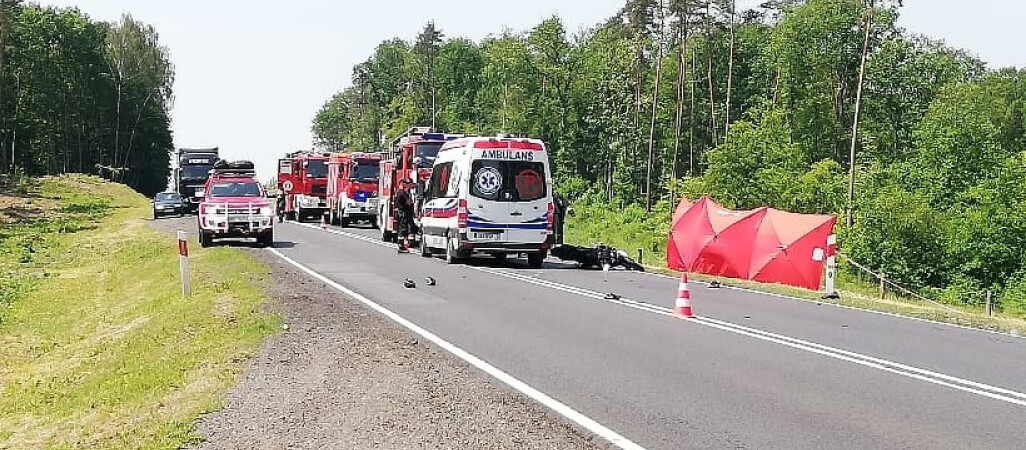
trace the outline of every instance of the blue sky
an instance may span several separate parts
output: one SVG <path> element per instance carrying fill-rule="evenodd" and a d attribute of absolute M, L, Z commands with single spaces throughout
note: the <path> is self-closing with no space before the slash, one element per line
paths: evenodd
<path fill-rule="evenodd" d="M 522 0 L 514 1 L 454 0 L 410 1 L 386 0 L 367 1 L 293 0 L 289 2 L 260 0 L 58 0 L 41 2 L 45 4 L 77 7 L 97 20 L 114 20 L 124 11 L 158 28 L 162 42 L 170 48 L 177 73 L 173 122 L 176 146 L 218 145 L 227 159 L 253 159 L 263 179 L 273 176 L 276 159 L 285 152 L 311 147 L 310 122 L 322 103 L 348 83 L 351 67 L 367 58 L 380 41 L 393 37 L 412 38 L 428 20 L 434 20 L 448 36 L 465 36 L 476 40 L 507 27 L 522 31 L 557 13 L 571 31 L 591 26 L 614 14 L 625 0 Z M 1015 0 L 992 0 L 973 2 L 972 8 L 954 0 L 906 0 L 901 25 L 911 31 L 947 41 L 950 45 L 969 50 L 994 66 L 1026 66 L 1026 54 L 1017 48 L 1026 40 L 1026 28 L 1017 22 L 1026 12 L 1026 3 Z M 755 6 L 762 0 L 738 0 L 739 8 Z"/>

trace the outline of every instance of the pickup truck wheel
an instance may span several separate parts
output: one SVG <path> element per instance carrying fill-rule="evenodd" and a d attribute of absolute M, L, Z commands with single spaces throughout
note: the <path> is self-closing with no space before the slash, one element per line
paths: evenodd
<path fill-rule="evenodd" d="M 269 248 L 273 247 L 274 243 L 273 232 L 269 232 L 263 234 L 258 237 L 257 241 L 260 246 Z"/>
<path fill-rule="evenodd" d="M 213 246 L 213 237 L 211 234 L 200 232 L 199 235 L 200 246 L 203 248 L 207 248 Z"/>

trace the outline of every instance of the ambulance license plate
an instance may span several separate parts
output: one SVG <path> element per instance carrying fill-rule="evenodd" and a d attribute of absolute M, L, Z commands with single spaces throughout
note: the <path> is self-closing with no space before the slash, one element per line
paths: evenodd
<path fill-rule="evenodd" d="M 502 231 L 496 231 L 492 232 L 471 232 L 471 239 L 478 241 L 500 241 L 502 236 Z"/>

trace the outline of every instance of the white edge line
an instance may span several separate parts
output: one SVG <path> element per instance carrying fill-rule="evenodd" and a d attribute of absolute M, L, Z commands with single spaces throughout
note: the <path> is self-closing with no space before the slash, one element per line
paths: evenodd
<path fill-rule="evenodd" d="M 951 327 L 970 331 L 1026 340 L 1026 336 L 1013 334 L 1009 332 L 996 331 L 922 318 L 909 316 L 891 312 L 881 311 L 838 304 L 827 301 L 819 301 L 775 293 L 759 291 L 753 289 L 721 284 L 721 288 L 748 293 L 796 301 L 804 303 L 813 303 L 841 309 L 850 310 L 901 319 Z M 678 280 L 679 278 L 655 272 L 641 272 L 649 276 Z M 689 280 L 689 282 L 708 286 L 712 283 L 698 280 Z M 670 270 L 672 269 L 657 268 L 661 270 Z M 645 266 L 649 269 L 657 267 Z"/>
<path fill-rule="evenodd" d="M 907 377 L 1026 407 L 1026 394 L 1002 388 L 873 357 L 828 346 L 714 319 L 697 317 L 690 322 L 726 331 L 849 362 Z M 475 267 L 477 270 L 519 281 L 607 302 L 665 316 L 673 316 L 672 312 L 667 308 L 626 299 L 606 299 L 601 294 L 585 289 L 527 276 L 488 269 Z"/>
<path fill-rule="evenodd" d="M 510 375 L 492 365 L 406 319 L 362 295 L 308 268 L 273 248 L 268 250 L 283 260 L 318 280 L 349 296 L 457 357 L 521 393 L 547 407 L 560 415 L 624 450 L 645 450 L 644 448 L 596 421 Z"/>

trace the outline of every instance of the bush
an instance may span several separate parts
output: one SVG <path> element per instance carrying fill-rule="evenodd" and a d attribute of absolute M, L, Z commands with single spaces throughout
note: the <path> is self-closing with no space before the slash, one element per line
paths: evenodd
<path fill-rule="evenodd" d="M 1010 279 L 1008 284 L 996 299 L 996 304 L 1005 311 L 1026 319 L 1026 268 Z"/>
<path fill-rule="evenodd" d="M 839 237 L 845 253 L 860 263 L 885 272 L 891 280 L 916 288 L 926 286 L 946 286 L 949 271 L 945 267 L 945 251 L 944 238 L 947 234 L 947 220 L 943 215 L 933 210 L 924 196 L 893 187 L 881 191 L 859 203 L 856 213 L 856 227 L 852 229 L 841 228 Z"/>
<path fill-rule="evenodd" d="M 671 205 L 665 201 L 655 204 L 651 213 L 647 213 L 642 206 L 631 204 L 621 208 L 605 203 L 594 197 L 586 197 L 573 205 L 577 217 L 568 217 L 565 230 L 566 236 L 565 241 L 569 244 L 588 246 L 600 243 L 613 246 L 634 256 L 639 248 L 644 250 L 646 263 L 665 260 L 665 248 L 668 235 L 671 215 Z"/>

